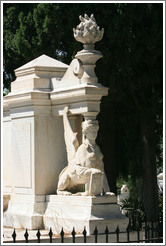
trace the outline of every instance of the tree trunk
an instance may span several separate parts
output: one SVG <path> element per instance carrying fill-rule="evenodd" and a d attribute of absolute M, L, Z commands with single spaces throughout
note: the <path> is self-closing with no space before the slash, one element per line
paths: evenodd
<path fill-rule="evenodd" d="M 143 184 L 144 204 L 146 216 L 147 220 L 149 221 L 154 220 L 152 221 L 157 221 L 158 200 L 157 183 L 156 159 L 155 146 L 155 141 L 154 122 L 155 122 L 153 117 L 149 117 L 151 116 L 146 112 L 141 112 L 140 117 L 141 129 L 141 133 L 143 145 L 143 158 L 142 162 L 143 168 Z"/>

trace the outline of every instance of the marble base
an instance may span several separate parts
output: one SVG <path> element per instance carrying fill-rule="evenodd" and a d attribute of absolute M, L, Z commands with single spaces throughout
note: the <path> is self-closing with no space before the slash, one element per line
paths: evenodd
<path fill-rule="evenodd" d="M 121 214 L 119 205 L 117 205 L 117 201 L 116 196 L 98 196 L 94 197 L 90 196 L 83 197 L 77 196 L 71 196 L 50 195 L 46 196 L 47 208 L 43 217 L 43 222 L 46 229 L 52 228 L 55 233 L 59 234 L 63 226 L 64 233 L 71 233 L 74 226 L 76 233 L 82 233 L 85 226 L 88 235 L 93 234 L 96 225 L 99 233 L 103 233 L 107 226 L 110 231 L 115 231 L 118 225 L 121 230 L 126 230 L 128 223 L 128 218 Z"/>
<path fill-rule="evenodd" d="M 3 225 L 6 226 L 15 228 L 34 229 L 41 229 L 44 227 L 43 222 L 43 215 L 46 208 L 45 197 L 46 196 L 42 196 L 22 195 L 14 195 L 9 202 L 7 210 L 4 212 L 3 217 Z"/>

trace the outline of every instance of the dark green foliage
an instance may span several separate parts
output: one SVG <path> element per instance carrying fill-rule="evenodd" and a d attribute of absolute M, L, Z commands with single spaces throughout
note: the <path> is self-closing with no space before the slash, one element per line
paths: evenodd
<path fill-rule="evenodd" d="M 43 54 L 45 54 L 69 64 L 76 53 L 82 49 L 82 45 L 74 40 L 72 29 L 79 24 L 78 16 L 86 13 L 89 15 L 93 13 L 100 27 L 104 27 L 105 31 L 103 39 L 98 43 L 96 43 L 96 49 L 100 50 L 103 54 L 104 58 L 97 62 L 96 72 L 100 83 L 105 86 L 109 87 L 109 95 L 102 99 L 101 107 L 101 111 L 98 117 L 100 128 L 97 141 L 104 155 L 105 168 L 109 183 L 112 191 L 116 192 L 116 183 L 117 177 L 121 176 L 127 180 L 129 174 L 132 176 L 132 184 L 138 184 L 135 192 L 137 196 L 144 201 L 145 208 L 149 213 L 149 217 L 156 213 L 157 195 L 156 166 L 160 171 L 162 167 L 162 88 L 162 69 L 163 53 L 162 49 L 163 43 L 163 7 L 161 3 L 70 3 L 4 3 L 4 88 L 9 88 L 11 81 L 15 79 L 14 73 L 14 69 Z M 139 179 L 143 183 L 140 187 L 139 183 Z M 140 195 L 142 188 L 144 196 Z"/>

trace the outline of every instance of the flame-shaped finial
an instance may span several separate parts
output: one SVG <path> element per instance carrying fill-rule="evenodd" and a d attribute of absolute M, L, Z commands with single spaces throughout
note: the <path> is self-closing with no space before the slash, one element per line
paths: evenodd
<path fill-rule="evenodd" d="M 83 18 L 80 14 L 79 18 L 81 22 L 77 27 L 73 29 L 75 39 L 79 42 L 83 43 L 84 44 L 93 44 L 101 40 L 103 36 L 104 32 L 104 28 L 103 27 L 100 31 L 100 27 L 97 24 L 93 14 L 89 17 L 88 17 L 87 13 L 86 15 L 85 13 Z"/>

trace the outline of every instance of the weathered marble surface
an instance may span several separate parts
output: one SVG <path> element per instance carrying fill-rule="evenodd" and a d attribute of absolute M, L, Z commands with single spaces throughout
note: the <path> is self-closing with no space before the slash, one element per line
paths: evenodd
<path fill-rule="evenodd" d="M 121 214 L 115 195 L 109 196 L 74 196 L 48 195 L 46 198 L 47 204 L 47 208 L 43 218 L 45 227 L 48 228 L 52 228 L 56 233 L 60 233 L 62 226 L 65 233 L 71 233 L 74 227 L 76 232 L 82 234 L 85 226 L 88 235 L 93 233 L 96 225 L 100 233 L 105 231 L 106 225 L 110 231 L 115 231 L 118 224 L 120 229 L 121 230 L 125 230 L 127 226 L 128 222 L 128 218 Z"/>
<path fill-rule="evenodd" d="M 66 107 L 63 114 L 64 132 L 66 146 L 68 159 L 68 165 L 64 168 L 60 174 L 59 179 L 58 185 L 57 194 L 71 195 L 71 194 L 88 196 L 89 195 L 100 195 L 104 189 L 105 192 L 110 188 L 104 186 L 103 177 L 104 179 L 104 169 L 103 156 L 99 148 L 96 143 L 97 132 L 99 128 L 97 120 L 95 120 L 95 117 L 89 116 L 90 117 L 85 117 L 85 121 L 82 122 L 82 143 L 80 147 L 76 136 L 77 134 L 72 131 L 68 117 L 68 113 L 69 109 Z"/>
<path fill-rule="evenodd" d="M 4 212 L 3 217 L 3 224 L 6 226 L 17 228 L 22 228 L 33 229 L 42 228 L 44 227 L 43 222 L 43 215 L 46 209 L 46 198 L 47 197 L 43 196 L 16 194 L 11 194 L 11 199 L 8 204 L 8 210 Z"/>
<path fill-rule="evenodd" d="M 46 226 L 51 226 L 50 222 L 55 224 L 58 218 L 59 227 L 64 223 L 68 223 L 74 226 L 71 222 L 73 217 L 75 223 L 82 227 L 86 220 L 86 226 L 92 228 L 98 223 L 105 227 L 107 221 L 110 225 L 125 224 L 126 218 L 122 218 L 117 204 L 111 200 L 114 195 L 110 193 L 111 198 L 96 196 L 101 194 L 103 187 L 106 191 L 110 191 L 105 176 L 101 152 L 95 142 L 96 134 L 97 136 L 98 125 L 95 119 L 100 110 L 100 99 L 108 94 L 108 89 L 99 84 L 94 70 L 96 61 L 102 57 L 102 53 L 94 49 L 94 43 L 98 41 L 102 38 L 104 30 L 98 27 L 93 15 L 89 18 L 86 14 L 84 17 L 80 17 L 82 23 L 76 29 L 75 37 L 83 42 L 85 48 L 76 54 L 75 58 L 69 66 L 45 55 L 39 57 L 15 70 L 16 79 L 11 86 L 11 91 L 4 99 L 4 153 L 8 155 L 4 160 L 4 195 L 11 195 L 7 210 L 4 213 L 4 225 L 19 228 L 37 229 Z M 90 196 L 65 196 L 57 195 L 54 201 L 45 201 L 46 195 L 55 194 L 58 186 L 58 193 L 65 192 L 73 192 L 69 189 L 71 188 Z M 64 135 L 69 135 L 69 131 L 64 134 L 63 124 L 65 107 L 69 107 L 70 113 L 69 122 L 67 116 L 65 125 L 71 126 L 70 132 L 78 132 L 78 140 L 79 144 L 76 148 L 76 140 L 73 136 L 67 137 Z M 65 140 L 70 137 L 74 145 L 74 157 L 72 151 L 66 151 Z M 85 191 L 77 190 L 81 180 L 81 185 L 85 186 Z M 81 129 L 82 116 L 85 120 Z M 61 171 L 60 180 L 58 185 L 58 177 Z M 66 163 L 70 164 L 65 169 Z M 68 180 L 70 184 L 65 185 Z M 75 206 L 72 202 L 76 202 Z M 83 210 L 83 216 L 81 216 Z"/>

